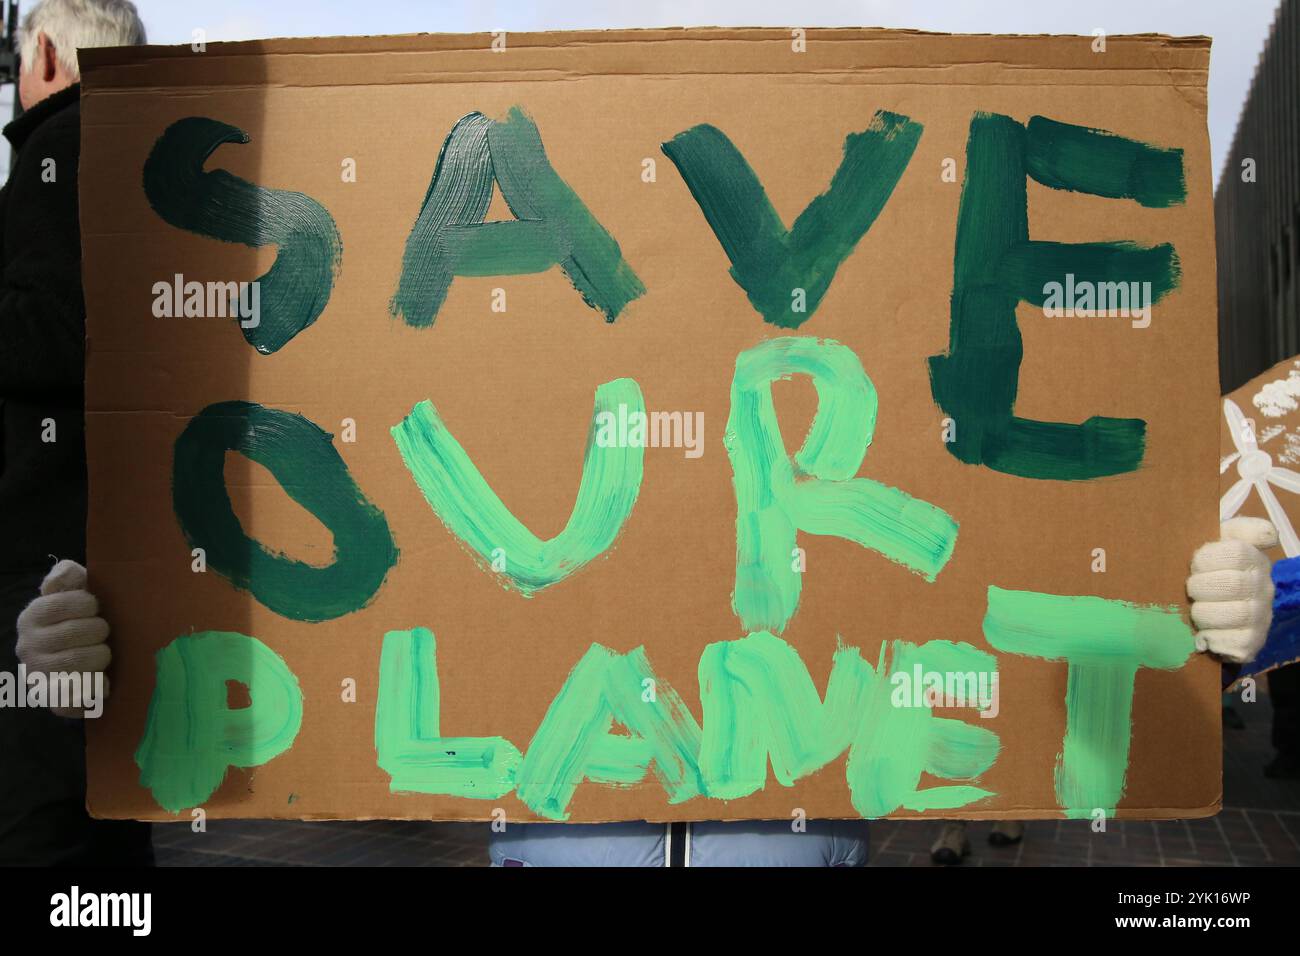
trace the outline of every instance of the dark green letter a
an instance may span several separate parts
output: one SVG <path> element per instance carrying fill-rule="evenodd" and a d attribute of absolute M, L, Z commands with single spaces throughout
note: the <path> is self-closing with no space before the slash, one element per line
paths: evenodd
<path fill-rule="evenodd" d="M 627 304 L 644 293 L 645 287 L 623 258 L 617 243 L 549 164 L 535 124 L 516 106 L 500 123 L 475 112 L 458 121 L 444 143 L 430 185 L 406 245 L 398 288 L 390 304 L 391 314 L 416 327 L 432 326 L 455 276 L 521 275 L 543 272 L 558 264 L 588 304 L 602 313 L 612 323 Z M 486 222 L 494 179 L 516 220 Z"/>

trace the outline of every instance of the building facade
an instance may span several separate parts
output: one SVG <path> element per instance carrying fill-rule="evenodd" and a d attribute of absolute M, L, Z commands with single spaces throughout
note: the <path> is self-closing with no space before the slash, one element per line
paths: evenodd
<path fill-rule="evenodd" d="M 1284 359 L 1300 352 L 1300 135 L 1300 0 L 1282 0 L 1261 57 L 1215 195 L 1219 309 L 1220 385 L 1225 394 Z"/>

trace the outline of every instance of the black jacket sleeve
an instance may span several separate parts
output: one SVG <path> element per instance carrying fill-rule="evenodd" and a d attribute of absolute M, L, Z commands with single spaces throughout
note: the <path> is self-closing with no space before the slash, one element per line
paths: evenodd
<path fill-rule="evenodd" d="M 18 161 L 5 188 L 4 248 L 0 279 L 0 394 L 82 387 L 84 379 L 84 352 L 85 342 L 77 182 L 79 154 L 79 109 L 65 110 L 40 126 L 20 150 Z"/>

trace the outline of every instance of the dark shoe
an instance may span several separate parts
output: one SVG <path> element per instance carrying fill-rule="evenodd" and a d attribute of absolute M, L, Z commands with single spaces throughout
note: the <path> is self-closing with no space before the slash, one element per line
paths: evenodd
<path fill-rule="evenodd" d="M 970 854 L 971 848 L 967 835 L 964 822 L 954 821 L 945 824 L 939 836 L 931 848 L 931 862 L 942 865 L 955 865 L 961 863 L 964 857 Z"/>
<path fill-rule="evenodd" d="M 1300 758 L 1293 754 L 1285 754 L 1279 753 L 1270 763 L 1265 766 L 1263 772 L 1265 777 L 1272 779 L 1280 779 L 1289 780 L 1300 779 Z"/>
<path fill-rule="evenodd" d="M 1021 842 L 1024 834 L 1024 825 L 1022 821 L 1008 820 L 1000 820 L 995 822 L 993 827 L 988 836 L 988 842 L 995 846 L 1011 846 Z"/>

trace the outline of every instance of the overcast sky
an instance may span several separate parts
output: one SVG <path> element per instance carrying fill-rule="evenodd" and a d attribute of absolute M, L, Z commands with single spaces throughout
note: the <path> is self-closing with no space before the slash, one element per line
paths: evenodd
<path fill-rule="evenodd" d="M 619 0 L 507 0 L 355 0 L 135 0 L 153 43 L 189 43 L 195 27 L 205 28 L 209 41 L 289 36 L 584 28 L 709 25 L 844 26 L 906 27 L 949 32 L 1090 34 L 1098 27 L 1110 34 L 1149 32 L 1213 36 L 1210 82 L 1209 123 L 1216 174 L 1220 171 L 1277 5 L 1276 0 L 1024 0 Z M 0 96 L 0 115 L 9 116 L 11 88 Z M 31 0 L 19 0 L 25 10 Z"/>

